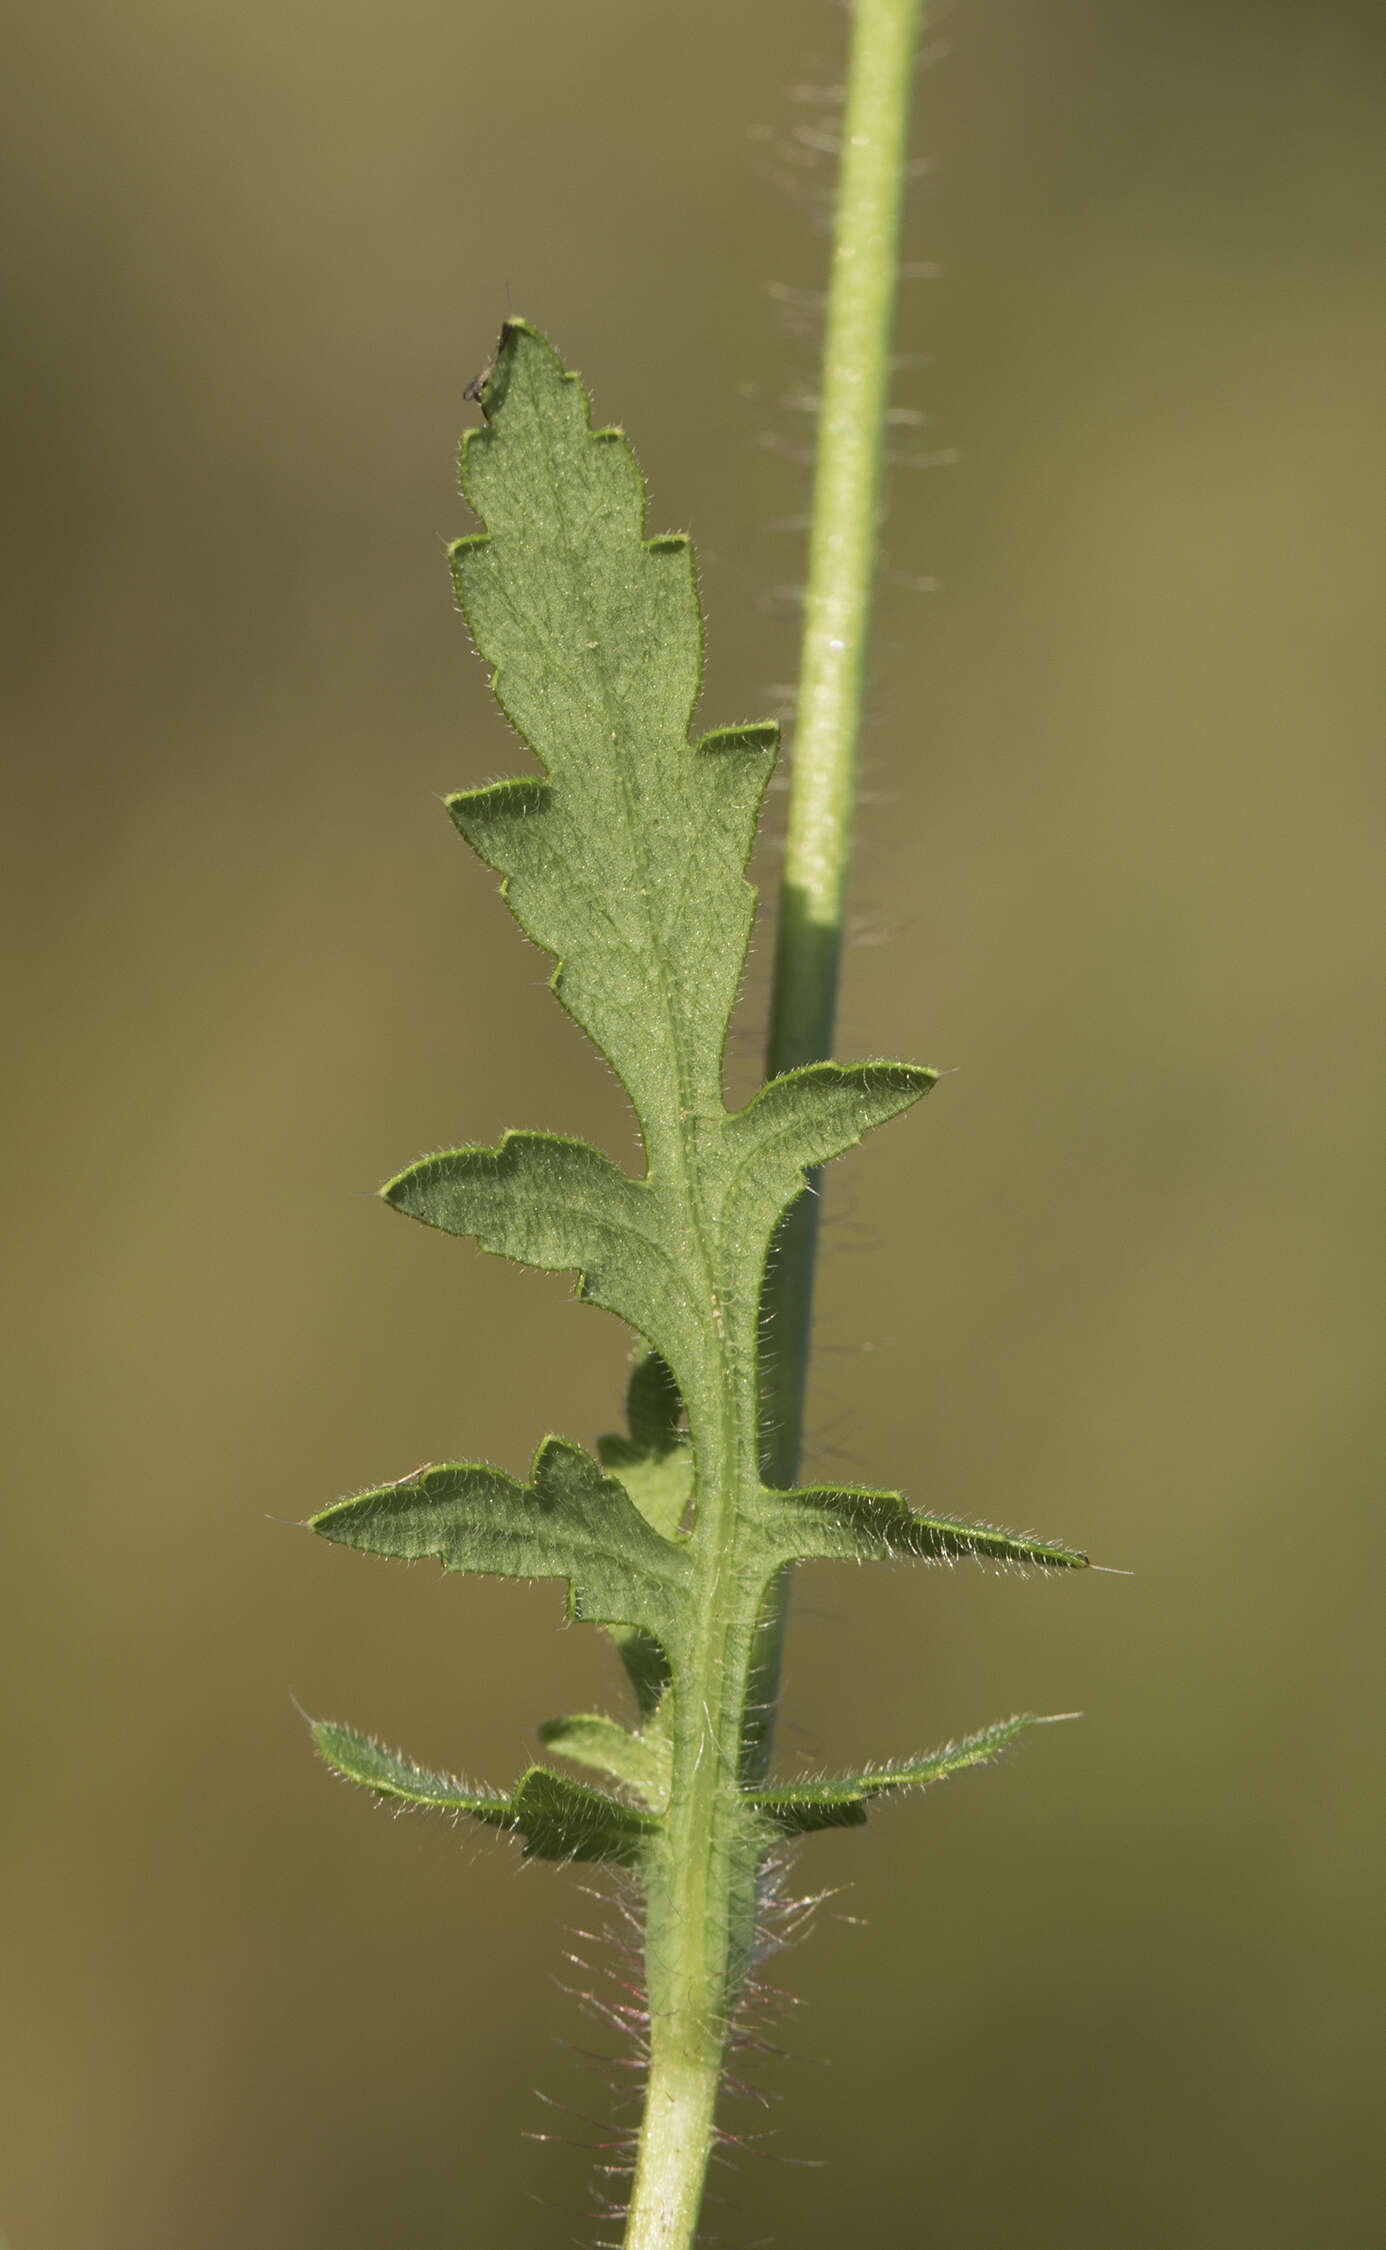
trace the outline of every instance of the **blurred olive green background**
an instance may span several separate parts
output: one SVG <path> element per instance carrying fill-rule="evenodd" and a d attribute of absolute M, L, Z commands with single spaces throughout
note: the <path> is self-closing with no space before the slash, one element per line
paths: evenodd
<path fill-rule="evenodd" d="M 560 2041 L 600 2042 L 553 1980 L 590 1900 L 491 1842 L 378 1814 L 314 1765 L 292 1700 L 503 1784 L 545 1715 L 617 1694 L 597 1637 L 561 1631 L 558 1593 L 390 1571 L 283 1527 L 342 1491 L 459 1453 L 519 1466 L 551 1427 L 586 1441 L 618 1416 L 625 1339 L 566 1289 L 400 1223 L 371 1199 L 376 1182 L 425 1148 L 535 1123 L 634 1149 L 620 1093 L 580 1042 L 436 798 L 520 762 L 452 610 L 441 542 L 469 526 L 450 467 L 463 397 L 508 307 L 543 324 L 638 443 L 658 528 L 692 527 L 710 624 L 705 725 L 778 707 L 791 674 L 812 341 L 797 297 L 823 276 L 824 87 L 838 77 L 845 20 L 828 0 L 461 4 L 60 0 L 18 22 L 3 123 L 9 330 L 9 1265 L 0 2225 L 12 2250 L 537 2250 L 591 2237 L 583 2150 L 610 2096 Z M 1037 1586 L 969 1570 L 804 1576 L 789 1649 L 785 1767 L 912 1751 L 1016 1708 L 1086 1712 L 1011 1761 L 804 1853 L 803 1886 L 847 1884 L 782 1973 L 796 1999 L 775 2133 L 721 2176 L 720 2239 L 1051 2250 L 1356 2249 L 1379 2230 L 1380 1608 L 1382 632 L 1386 23 L 1378 6 L 968 0 L 920 87 L 908 257 L 944 269 L 905 288 L 893 471 L 840 1049 L 926 1058 L 950 1072 L 928 1104 L 831 1179 L 811 1465 L 1078 1541 L 1134 1575 Z M 765 976 L 762 935 L 733 1072 L 750 1085 Z"/>

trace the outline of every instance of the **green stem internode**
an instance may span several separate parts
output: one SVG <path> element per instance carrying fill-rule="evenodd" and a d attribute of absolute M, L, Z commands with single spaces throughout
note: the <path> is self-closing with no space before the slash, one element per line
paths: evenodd
<path fill-rule="evenodd" d="M 857 748 L 875 559 L 882 456 L 898 266 L 898 241 L 920 0 L 857 0 L 844 121 L 819 411 L 809 558 L 788 824 L 767 1061 L 771 1075 L 826 1057 L 831 1049 L 856 789 Z"/>
<path fill-rule="evenodd" d="M 787 841 L 780 900 L 767 1055 L 769 1077 L 830 1056 L 832 1048 L 856 794 L 859 732 L 871 608 L 904 181 L 921 0 L 856 0 L 828 299 Z M 796 1480 L 801 1452 L 818 1232 L 818 1181 L 813 1179 L 782 1227 L 764 1295 L 764 1466 L 767 1483 L 788 1489 Z M 755 1710 L 754 1772 L 767 1765 L 777 1702 L 788 1585 L 781 1578 L 766 1608 L 753 1687 Z"/>
<path fill-rule="evenodd" d="M 681 2027 L 668 2021 L 653 2026 L 639 2160 L 625 2235 L 626 2250 L 685 2250 L 695 2239 L 711 2145 L 722 2060 L 721 2039 L 687 2044 Z"/>

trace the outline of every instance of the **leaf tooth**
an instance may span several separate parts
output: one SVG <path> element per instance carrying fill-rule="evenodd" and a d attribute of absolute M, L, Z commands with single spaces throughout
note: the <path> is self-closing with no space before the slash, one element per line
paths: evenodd
<path fill-rule="evenodd" d="M 458 831 L 484 861 L 505 876 L 510 872 L 510 862 L 503 848 L 507 841 L 513 845 L 517 823 L 524 823 L 527 830 L 552 812 L 553 789 L 547 780 L 532 776 L 511 776 L 467 791 L 452 793 L 443 802 Z"/>
<path fill-rule="evenodd" d="M 743 756 L 750 773 L 758 783 L 757 800 L 767 784 L 780 747 L 781 731 L 778 721 L 772 719 L 735 722 L 709 730 L 694 739 L 692 749 L 697 755 L 705 757 Z"/>

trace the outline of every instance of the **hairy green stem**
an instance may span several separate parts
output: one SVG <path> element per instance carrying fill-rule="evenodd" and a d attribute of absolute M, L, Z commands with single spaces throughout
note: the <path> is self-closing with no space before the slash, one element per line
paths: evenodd
<path fill-rule="evenodd" d="M 781 894 L 768 1058 L 771 1076 L 828 1056 L 831 1045 L 855 793 L 856 752 L 872 584 L 905 153 L 921 0 L 855 0 L 828 308 L 788 844 Z M 742 1726 L 741 1777 L 756 1780 L 768 1767 L 784 1616 L 783 1576 L 766 1607 L 750 1667 L 712 1654 L 682 1683 L 680 1720 L 674 1803 L 688 1802 L 697 1834 L 670 1834 L 673 1865 L 663 1911 L 647 1932 L 651 2062 L 624 2250 L 688 2250 L 696 2233 L 726 2039 L 753 1915 L 736 1854 L 719 1837 L 710 1768 L 725 1756 L 726 1722 Z M 776 1486 L 792 1486 L 799 1454 L 816 1234 L 816 1196 L 810 1191 L 789 1215 L 766 1292 L 765 1475 Z M 718 1933 L 722 1958 L 705 1958 L 707 1932 Z"/>
<path fill-rule="evenodd" d="M 828 1057 L 832 1047 L 856 789 L 857 751 L 871 604 L 898 261 L 898 240 L 921 0 L 856 0 L 828 301 L 786 854 L 782 879 L 767 1055 L 767 1076 Z M 796 1480 L 801 1449 L 818 1227 L 817 1181 L 813 1179 L 781 1230 L 764 1297 L 764 1468 L 767 1483 L 789 1489 Z M 756 1719 L 750 1766 L 755 1778 L 768 1766 L 779 1680 L 788 1580 L 780 1578 L 766 1607 L 753 1685 Z"/>
<path fill-rule="evenodd" d="M 882 449 L 898 261 L 898 235 L 920 0 L 857 0 L 828 303 L 792 782 L 768 1054 L 771 1074 L 826 1057 L 831 1046 L 854 808 L 857 744 L 875 557 Z"/>
<path fill-rule="evenodd" d="M 640 2152 L 625 2238 L 626 2250 L 683 2250 L 695 2240 L 711 2143 L 721 2068 L 721 2040 L 687 2044 L 674 2026 L 666 2022 L 653 2026 L 649 2078 L 640 2141 Z"/>

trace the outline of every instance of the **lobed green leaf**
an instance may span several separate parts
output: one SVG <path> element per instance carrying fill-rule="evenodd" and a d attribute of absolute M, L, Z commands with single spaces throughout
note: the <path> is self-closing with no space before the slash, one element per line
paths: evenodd
<path fill-rule="evenodd" d="M 755 1861 L 787 1834 L 862 1821 L 869 1801 L 990 1757 L 1030 1721 L 1016 1720 L 921 1760 L 835 1781 L 740 1791 L 755 1714 L 746 1709 L 759 1618 L 770 1578 L 794 1560 L 979 1557 L 1048 1569 L 1083 1568 L 1083 1553 L 1045 1540 L 913 1511 L 899 1494 L 826 1487 L 780 1493 L 760 1484 L 759 1307 L 775 1230 L 811 1175 L 928 1092 L 936 1073 L 900 1062 L 817 1063 L 772 1080 L 735 1114 L 726 1108 L 722 1060 L 755 910 L 746 868 L 779 737 L 773 724 L 747 722 L 689 738 L 702 672 L 702 635 L 691 549 L 683 536 L 646 537 L 644 483 L 621 431 L 592 427 L 583 385 L 524 322 L 509 321 L 481 398 L 487 425 L 463 442 L 462 485 L 484 528 L 449 551 L 458 598 L 501 705 L 540 769 L 450 796 L 452 822 L 491 869 L 523 930 L 554 959 L 553 991 L 620 1076 L 640 1125 L 645 1169 L 635 1177 L 587 1142 L 530 1130 L 424 1157 L 387 1184 L 384 1199 L 415 1220 L 542 1270 L 576 1273 L 578 1295 L 618 1315 L 644 1342 L 628 1391 L 628 1434 L 601 1437 L 597 1459 L 558 1437 L 539 1446 L 526 1482 L 481 1463 L 436 1466 L 324 1509 L 311 1523 L 320 1536 L 364 1551 L 491 1575 L 566 1580 L 570 1615 L 606 1626 L 635 1689 L 638 1729 L 586 1712 L 546 1722 L 546 1746 L 616 1783 L 618 1798 L 536 1765 L 509 1795 L 466 1788 L 341 1727 L 314 1728 L 327 1762 L 380 1797 L 452 1811 L 519 1834 L 537 1857 L 612 1859 L 640 1867 L 649 1895 L 651 2010 L 687 1944 L 730 1966 L 699 2002 L 709 2021 L 724 2013 L 754 1944 Z M 701 1901 L 696 1932 L 669 1885 L 687 1875 Z"/>

